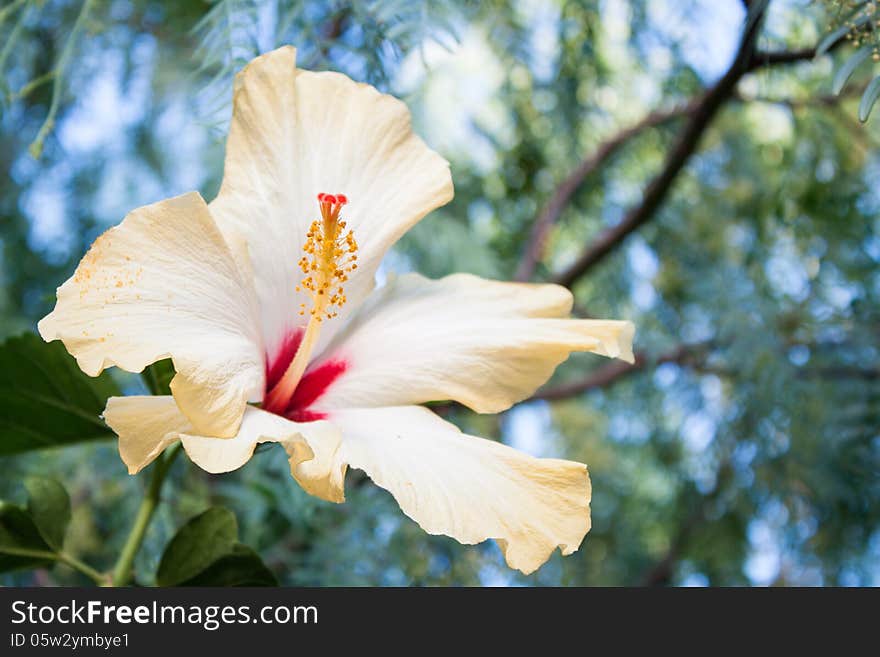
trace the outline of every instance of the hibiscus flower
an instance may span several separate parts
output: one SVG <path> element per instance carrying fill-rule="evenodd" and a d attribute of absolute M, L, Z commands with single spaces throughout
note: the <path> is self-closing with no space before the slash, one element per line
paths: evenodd
<path fill-rule="evenodd" d="M 564 554 L 575 552 L 589 528 L 590 482 L 585 464 L 528 456 L 497 442 L 467 435 L 420 404 L 441 400 L 454 400 L 480 413 L 497 413 L 530 396 L 574 350 L 632 360 L 630 322 L 569 319 L 572 295 L 563 287 L 495 282 L 462 273 L 435 280 L 408 273 L 374 290 L 375 272 L 385 252 L 418 220 L 453 197 L 449 164 L 411 132 L 409 112 L 401 101 L 332 71 L 319 73 L 296 69 L 294 48 L 285 47 L 257 58 L 237 76 L 222 187 L 210 205 L 194 192 L 136 209 L 96 240 L 70 279 L 58 289 L 56 308 L 38 324 L 45 341 L 60 339 L 85 373 L 95 376 L 111 365 L 134 373 L 161 359 L 171 358 L 176 372 L 169 396 L 111 397 L 103 417 L 119 437 L 120 456 L 133 475 L 179 440 L 191 460 L 211 474 L 232 471 L 247 463 L 259 442 L 280 442 L 290 458 L 291 473 L 307 492 L 333 502 L 343 502 L 346 468 L 359 468 L 394 496 L 403 511 L 429 533 L 448 535 L 467 545 L 497 539 L 510 566 L 531 573 L 559 546 Z"/>

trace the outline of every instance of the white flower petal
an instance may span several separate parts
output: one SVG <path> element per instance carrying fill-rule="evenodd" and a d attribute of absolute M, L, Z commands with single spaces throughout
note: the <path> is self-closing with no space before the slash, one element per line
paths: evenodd
<path fill-rule="evenodd" d="M 133 210 L 122 223 L 99 236 L 73 274 L 58 290 L 56 308 L 39 323 L 39 332 L 46 341 L 61 339 L 82 370 L 93 377 L 112 364 L 136 373 L 152 362 L 171 356 L 177 373 L 171 385 L 176 400 L 191 422 L 203 432 L 223 436 L 235 435 L 247 400 L 261 399 L 265 374 L 258 315 L 252 283 L 236 264 L 236 258 L 212 218 L 203 199 L 195 192 Z"/>
<path fill-rule="evenodd" d="M 566 556 L 576 551 L 590 527 L 590 483 L 586 465 L 564 460 L 534 458 L 499 443 L 463 434 L 454 426 L 421 406 L 336 411 L 330 420 L 342 429 L 343 441 L 336 458 L 338 463 L 363 470 L 380 486 L 391 492 L 404 512 L 429 533 L 448 535 L 465 544 L 475 544 L 490 538 L 497 539 L 509 566 L 528 574 L 543 564 L 558 546 Z"/>
<path fill-rule="evenodd" d="M 179 440 L 192 461 L 211 474 L 228 472 L 243 466 L 251 457 L 257 445 L 264 442 L 280 442 L 289 455 L 292 473 L 309 493 L 341 502 L 341 472 L 334 461 L 340 440 L 340 431 L 328 421 L 297 423 L 250 406 L 246 409 L 238 434 L 231 438 L 218 438 L 193 434 L 191 425 L 178 409 L 173 396 L 131 396 L 110 398 L 104 413 L 105 422 L 119 435 L 120 455 L 133 475 L 154 460 L 167 446 Z M 332 489 L 331 485 L 338 485 L 338 493 Z"/>
<path fill-rule="evenodd" d="M 339 430 L 326 421 L 298 423 L 253 407 L 247 407 L 239 434 L 233 438 L 221 439 L 184 433 L 180 435 L 184 448 L 191 460 L 208 472 L 216 474 L 236 470 L 250 459 L 257 445 L 264 442 L 277 442 L 283 445 L 291 459 L 291 471 L 298 474 L 304 462 L 312 462 L 318 454 L 322 458 L 311 464 L 312 474 L 301 481 L 307 490 L 312 477 L 327 478 L 330 473 L 319 468 L 335 452 L 339 442 Z"/>
<path fill-rule="evenodd" d="M 130 396 L 109 398 L 103 416 L 106 423 L 119 437 L 119 450 L 121 458 L 128 468 L 128 473 L 134 475 L 147 466 L 161 454 L 164 449 L 177 441 L 179 432 L 189 429 L 191 425 L 170 396 Z"/>
<path fill-rule="evenodd" d="M 409 111 L 402 102 L 334 72 L 316 73 L 295 69 L 295 49 L 287 46 L 254 59 L 236 78 L 232 121 L 228 138 L 223 185 L 211 208 L 221 227 L 247 235 L 261 307 L 265 342 L 271 361 L 290 332 L 304 323 L 298 313 L 300 303 L 312 304 L 304 294 L 294 292 L 303 275 L 297 267 L 309 224 L 320 216 L 316 196 L 319 192 L 346 194 L 349 200 L 342 216 L 360 244 L 358 266 L 346 286 L 348 302 L 337 320 L 327 323 L 321 343 L 325 345 L 343 318 L 372 288 L 375 271 L 385 251 L 425 214 L 452 199 L 452 184 L 448 164 L 411 132 Z"/>
<path fill-rule="evenodd" d="M 412 404 L 451 399 L 482 413 L 497 413 L 532 394 L 573 351 L 588 351 L 632 362 L 633 324 L 620 321 L 560 319 L 570 313 L 571 293 L 559 286 L 495 282 L 462 273 L 433 281 L 413 273 L 394 279 L 370 297 L 353 320 L 315 364 L 331 361 L 345 363 L 345 369 L 314 404 L 314 411 Z"/>

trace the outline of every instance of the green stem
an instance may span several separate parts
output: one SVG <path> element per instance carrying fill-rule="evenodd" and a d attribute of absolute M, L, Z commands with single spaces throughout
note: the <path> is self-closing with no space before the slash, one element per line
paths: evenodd
<path fill-rule="evenodd" d="M 2 9 L 0 9 L 0 26 L 1 28 L 8 15 L 9 17 L 17 10 L 19 6 L 23 5 L 27 0 L 14 0 L 14 1 Z"/>
<path fill-rule="evenodd" d="M 108 580 L 108 575 L 99 572 L 87 564 L 72 556 L 64 552 L 59 552 L 57 556 L 58 561 L 83 574 L 91 579 L 96 583 L 102 585 L 106 584 Z"/>
<path fill-rule="evenodd" d="M 102 585 L 106 583 L 108 579 L 107 575 L 103 574 L 76 558 L 64 552 L 54 552 L 46 550 L 34 550 L 23 548 L 3 547 L 0 552 L 8 555 L 50 560 L 60 562 L 83 574 L 91 579 L 96 583 Z"/>
<path fill-rule="evenodd" d="M 22 100 L 42 85 L 52 80 L 55 75 L 55 71 L 50 71 L 29 82 L 11 96 L 12 101 Z"/>
<path fill-rule="evenodd" d="M 88 15 L 92 8 L 95 0 L 84 0 L 78 16 L 69 34 L 56 64 L 50 104 L 48 113 L 36 137 L 29 147 L 29 152 L 34 159 L 38 159 L 41 154 L 45 140 L 54 127 L 64 83 L 66 78 L 68 67 L 81 32 L 85 27 Z"/>
<path fill-rule="evenodd" d="M 111 580 L 111 586 L 126 586 L 131 580 L 133 563 L 142 543 L 150 522 L 159 503 L 162 486 L 173 462 L 180 450 L 180 442 L 168 449 L 157 461 L 153 468 L 152 475 L 148 489 L 139 509 L 133 526 L 114 568 Z"/>
<path fill-rule="evenodd" d="M 9 35 L 6 43 L 0 52 L 0 73 L 4 69 L 6 60 L 13 49 L 18 39 L 24 30 L 25 24 L 25 19 L 28 14 L 28 8 L 23 12 L 15 26 Z M 10 9 L 14 9 L 14 5 L 11 5 L 0 12 L 0 27 L 5 22 L 6 14 Z"/>

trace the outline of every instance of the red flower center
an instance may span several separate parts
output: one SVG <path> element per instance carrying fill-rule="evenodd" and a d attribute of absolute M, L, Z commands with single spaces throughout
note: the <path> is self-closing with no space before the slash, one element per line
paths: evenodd
<path fill-rule="evenodd" d="M 275 358 L 267 358 L 265 401 L 263 409 L 296 422 L 308 422 L 327 418 L 325 413 L 314 410 L 313 406 L 323 395 L 330 386 L 348 367 L 344 359 L 331 359 L 306 370 L 296 387 L 289 401 L 283 405 L 279 405 L 277 401 L 273 404 L 268 392 L 279 382 L 299 349 L 304 335 L 304 329 L 299 329 L 287 335 Z"/>

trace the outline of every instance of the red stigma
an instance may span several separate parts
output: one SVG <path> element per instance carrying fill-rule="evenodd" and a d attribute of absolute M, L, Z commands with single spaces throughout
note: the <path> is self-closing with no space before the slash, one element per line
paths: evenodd
<path fill-rule="evenodd" d="M 344 205 L 348 203 L 347 195 L 341 194 L 336 194 L 321 193 L 317 194 L 318 203 L 333 205 Z"/>

